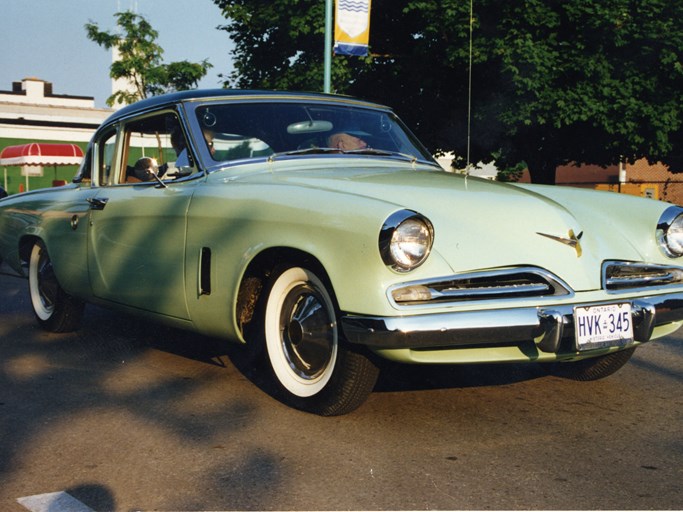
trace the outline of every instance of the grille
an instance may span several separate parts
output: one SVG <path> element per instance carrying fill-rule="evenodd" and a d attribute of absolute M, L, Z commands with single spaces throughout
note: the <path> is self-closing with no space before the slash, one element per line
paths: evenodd
<path fill-rule="evenodd" d="M 571 294 L 569 287 L 563 283 L 559 279 L 543 269 L 530 267 L 481 272 L 454 276 L 438 281 L 427 281 L 408 283 L 395 286 L 389 290 L 392 301 L 398 306 L 409 306 L 429 304 L 456 303 L 469 301 L 497 300 L 534 297 L 544 297 Z"/>
<path fill-rule="evenodd" d="M 603 264 L 603 287 L 608 291 L 617 291 L 634 289 L 666 286 L 683 284 L 683 268 L 663 265 L 628 262 L 620 262 L 610 261 Z"/>

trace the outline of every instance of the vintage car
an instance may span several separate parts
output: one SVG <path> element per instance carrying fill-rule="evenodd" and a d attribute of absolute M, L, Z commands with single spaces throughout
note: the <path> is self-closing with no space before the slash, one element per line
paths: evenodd
<path fill-rule="evenodd" d="M 626 363 L 639 345 L 677 330 L 683 320 L 683 208 L 653 200 L 564 187 L 505 184 L 444 171 L 389 108 L 347 97 L 309 93 L 215 90 L 182 92 L 148 99 L 117 111 L 96 131 L 73 183 L 59 188 L 33 191 L 0 199 L 0 258 L 27 279 L 36 320 L 48 331 L 63 332 L 77 328 L 86 302 L 142 315 L 167 324 L 240 343 L 272 380 L 274 395 L 288 405 L 322 415 L 346 414 L 362 404 L 374 387 L 382 357 L 396 362 L 428 364 L 538 362 L 554 373 L 581 381 L 606 377 Z"/>

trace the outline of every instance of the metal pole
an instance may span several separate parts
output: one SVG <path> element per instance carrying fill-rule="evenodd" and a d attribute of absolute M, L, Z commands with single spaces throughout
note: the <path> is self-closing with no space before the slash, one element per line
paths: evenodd
<path fill-rule="evenodd" d="M 324 84 L 323 93 L 331 93 L 331 69 L 332 47 L 333 13 L 333 0 L 325 0 L 325 29 L 324 62 Z"/>

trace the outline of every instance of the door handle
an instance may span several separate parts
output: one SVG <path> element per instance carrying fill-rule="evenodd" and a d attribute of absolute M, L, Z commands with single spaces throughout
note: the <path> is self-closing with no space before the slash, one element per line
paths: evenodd
<path fill-rule="evenodd" d="M 87 198 L 87 201 L 90 205 L 90 209 L 93 210 L 103 210 L 106 205 L 108 201 L 108 198 L 101 198 L 93 197 L 91 198 Z"/>

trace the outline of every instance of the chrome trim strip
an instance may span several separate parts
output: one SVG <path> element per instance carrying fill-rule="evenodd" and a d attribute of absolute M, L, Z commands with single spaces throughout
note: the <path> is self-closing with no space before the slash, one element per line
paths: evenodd
<path fill-rule="evenodd" d="M 429 288 L 435 299 L 444 298 L 453 298 L 455 299 L 470 296 L 475 297 L 483 295 L 490 295 L 494 294 L 502 296 L 529 293 L 539 293 L 548 292 L 551 287 L 546 284 L 530 284 L 526 285 L 514 285 L 494 286 L 471 288 L 450 288 L 440 291 Z"/>
<path fill-rule="evenodd" d="M 642 286 L 649 286 L 655 284 L 670 284 L 675 278 L 670 272 L 659 277 L 655 276 L 641 277 L 616 277 L 608 278 L 608 286 L 615 286 L 623 288 L 624 287 L 634 288 Z"/>
<path fill-rule="evenodd" d="M 574 339 L 573 312 L 575 307 L 590 306 L 613 303 L 609 301 L 558 305 L 546 310 L 534 307 L 430 314 L 395 317 L 376 317 L 345 315 L 341 318 L 341 325 L 348 341 L 376 348 L 435 348 L 536 341 L 539 350 L 558 353 L 562 339 Z M 651 296 L 621 301 L 632 303 L 635 340 L 642 343 L 649 341 L 654 327 L 683 320 L 683 292 Z"/>

